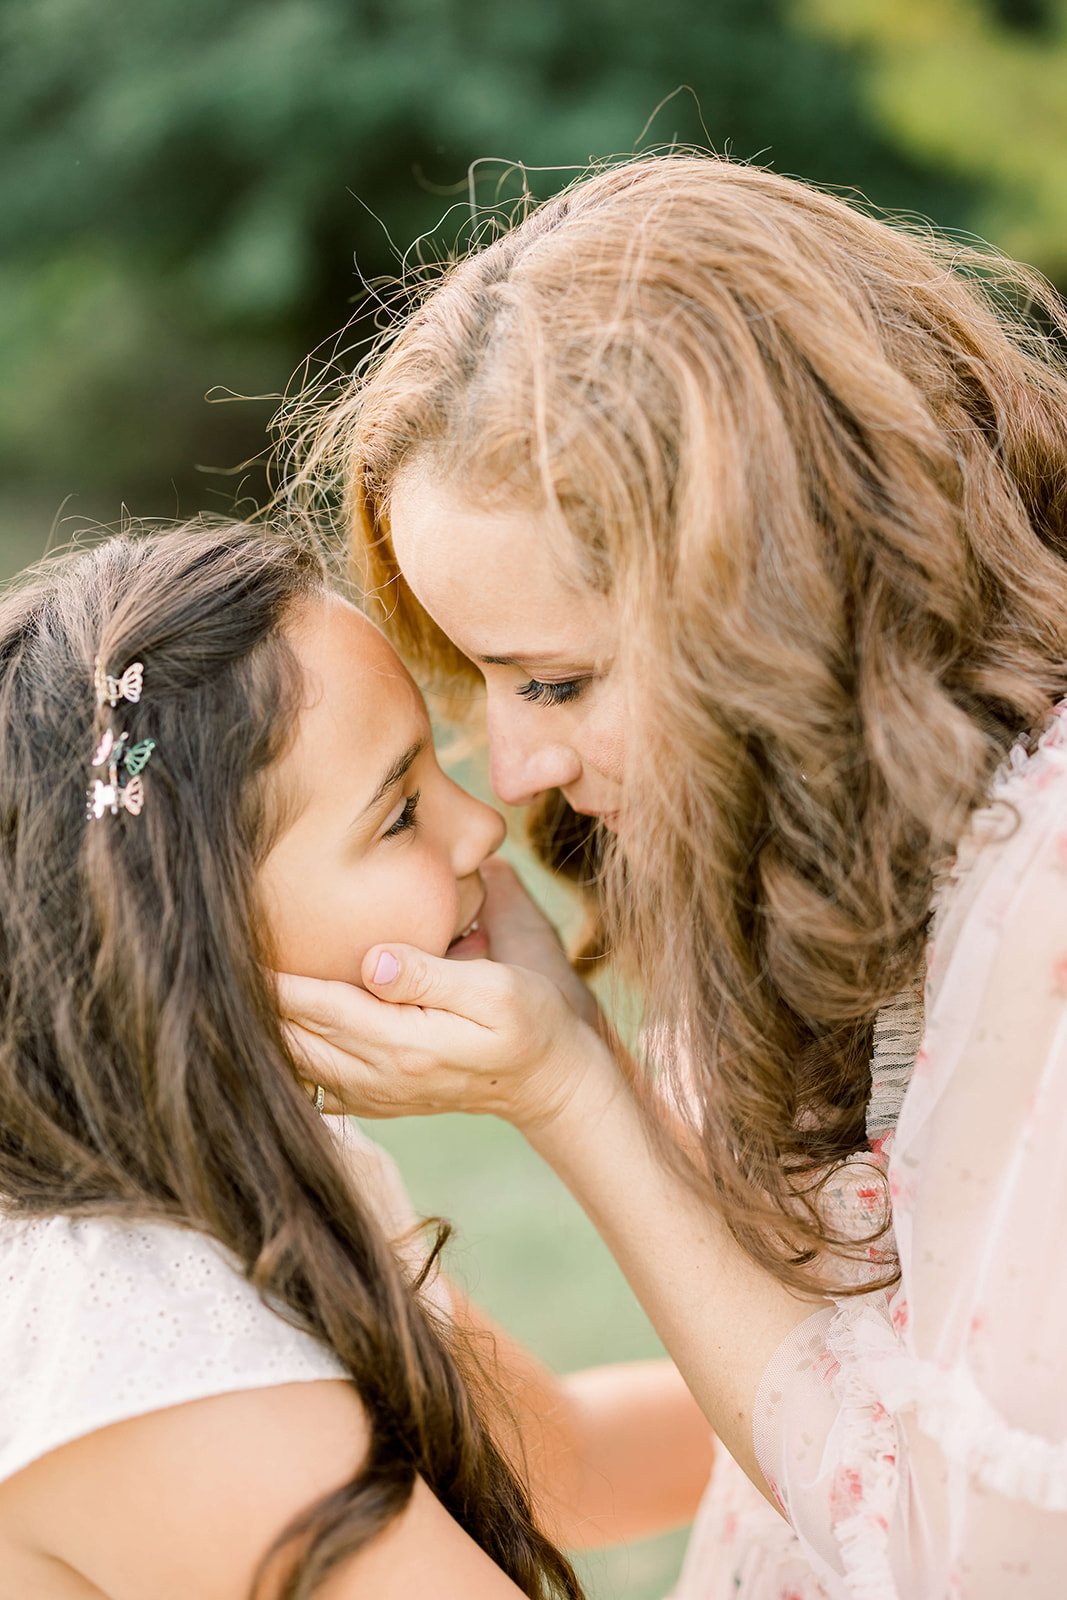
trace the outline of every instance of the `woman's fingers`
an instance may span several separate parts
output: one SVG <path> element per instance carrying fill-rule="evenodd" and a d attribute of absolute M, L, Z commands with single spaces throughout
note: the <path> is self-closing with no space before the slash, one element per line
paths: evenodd
<path fill-rule="evenodd" d="M 367 1021 L 371 1008 L 377 1009 L 379 1003 L 350 984 L 277 972 L 275 978 L 280 1013 L 284 1019 L 298 1018 L 304 1027 L 327 1035 L 337 1030 L 340 1018 L 358 1029 L 362 1020 L 363 1000 L 367 1003 Z"/>
<path fill-rule="evenodd" d="M 314 1065 L 326 1087 L 350 1083 L 361 1074 L 369 1085 L 388 1068 L 393 1076 L 419 1047 L 413 1036 L 412 1023 L 421 1015 L 413 1009 L 390 1005 L 348 983 L 277 974 L 276 981 L 280 1012 L 290 1040 L 299 1059 Z"/>
<path fill-rule="evenodd" d="M 545 914 L 531 896 L 513 867 L 500 856 L 487 858 L 480 870 L 487 894 L 483 914 L 491 923 L 514 924 L 547 932 L 558 941 L 558 934 Z"/>
<path fill-rule="evenodd" d="M 328 1115 L 351 1114 L 363 1117 L 383 1119 L 406 1115 L 429 1114 L 452 1107 L 438 1103 L 438 1098 L 428 1098 L 418 1076 L 397 1070 L 386 1072 L 327 1042 L 321 1034 L 306 1029 L 294 1022 L 284 1023 L 284 1030 L 303 1082 L 313 1100 L 319 1085 L 324 1089 L 323 1112 Z"/>
<path fill-rule="evenodd" d="M 365 1070 L 368 1082 L 372 1081 L 371 1072 L 349 1055 L 343 1055 L 316 1033 L 302 1027 L 297 1022 L 284 1022 L 283 1031 L 291 1053 L 301 1073 L 301 1082 L 313 1101 L 320 1086 L 324 1091 L 324 1100 L 321 1109 L 325 1114 L 335 1115 L 347 1113 L 351 1108 L 342 1097 L 338 1088 L 338 1067 L 342 1067 L 340 1078 Z M 370 1111 L 360 1112 L 369 1115 Z"/>
<path fill-rule="evenodd" d="M 453 962 L 405 945 L 391 944 L 370 948 L 362 962 L 362 978 L 369 991 L 394 1005 L 444 1012 L 477 1027 L 494 1027 L 494 1017 L 508 989 L 508 969 L 488 961 Z"/>
<path fill-rule="evenodd" d="M 490 858 L 481 869 L 486 888 L 486 897 L 480 919 L 488 931 L 493 959 L 502 963 L 525 966 L 532 970 L 544 970 L 545 962 L 567 963 L 555 928 L 533 900 L 512 868 L 499 858 Z"/>
<path fill-rule="evenodd" d="M 417 1001 L 462 1001 L 464 984 L 456 994 L 451 979 L 477 965 L 493 970 L 490 963 L 449 964 L 405 946 L 394 946 L 396 978 L 382 988 L 408 1003 L 389 1003 L 350 984 L 276 974 L 279 1007 L 302 1077 L 323 1085 L 330 1095 L 330 1108 L 375 1117 L 433 1113 L 451 1109 L 489 1109 L 479 1104 L 479 1069 L 486 1046 L 495 1044 L 493 1033 L 474 1020 Z M 475 1009 L 494 1009 L 483 983 L 473 985 Z M 498 992 L 507 987 L 504 971 L 489 985 Z M 372 952 L 369 970 L 378 970 L 378 952 Z"/>
<path fill-rule="evenodd" d="M 435 959 L 408 947 L 395 945 L 388 947 L 373 947 L 365 956 L 362 965 L 362 978 L 367 987 L 392 1003 L 448 1009 L 440 1005 L 441 994 L 447 990 L 434 970 Z"/>
<path fill-rule="evenodd" d="M 484 862 L 481 870 L 488 889 L 482 918 L 489 933 L 491 954 L 495 961 L 522 967 L 540 973 L 553 982 L 579 1017 L 600 1032 L 605 1026 L 596 999 L 573 968 L 562 946 L 557 930 L 528 892 L 510 865 L 497 856 Z"/>
<path fill-rule="evenodd" d="M 300 1071 L 332 1092 L 341 1108 L 356 1114 L 381 1117 L 458 1110 L 499 1115 L 521 1126 L 545 1123 L 570 1097 L 587 1060 L 596 1054 L 598 1042 L 580 1022 L 553 983 L 539 974 L 486 961 L 450 962 L 409 946 L 375 946 L 364 959 L 363 978 L 376 994 L 346 984 L 279 975 L 277 981 L 283 1018 L 299 1030 L 294 1036 L 306 1066 Z"/>

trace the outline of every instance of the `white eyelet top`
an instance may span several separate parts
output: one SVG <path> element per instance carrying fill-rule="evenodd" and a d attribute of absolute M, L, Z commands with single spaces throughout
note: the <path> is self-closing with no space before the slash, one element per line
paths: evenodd
<path fill-rule="evenodd" d="M 192 1230 L 161 1223 L 55 1217 L 37 1221 L 0 1221 L 0 1482 L 54 1448 L 113 1423 L 156 1410 L 228 1392 L 349 1376 L 331 1351 L 266 1305 L 222 1247 Z M 388 1238 L 402 1240 L 415 1222 L 406 1194 L 390 1157 L 349 1122 L 329 1117 L 327 1124 L 342 1143 L 353 1180 L 380 1220 Z"/>

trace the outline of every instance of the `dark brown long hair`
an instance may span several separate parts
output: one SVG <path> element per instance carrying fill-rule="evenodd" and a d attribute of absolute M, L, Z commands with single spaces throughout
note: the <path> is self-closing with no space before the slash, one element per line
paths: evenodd
<path fill-rule="evenodd" d="M 294 606 L 323 588 L 323 570 L 311 550 L 263 527 L 195 527 L 117 539 L 46 563 L 0 602 L 0 1188 L 6 1212 L 27 1215 L 100 1212 L 164 1219 L 199 1230 L 224 1245 L 259 1292 L 335 1353 L 352 1376 L 370 1422 L 370 1455 L 358 1476 L 305 1515 L 283 1538 L 296 1552 L 283 1590 L 284 1600 L 302 1600 L 404 1508 L 419 1473 L 446 1508 L 529 1597 L 580 1595 L 568 1563 L 536 1529 L 525 1492 L 491 1439 L 447 1337 L 409 1286 L 373 1219 L 347 1183 L 321 1120 L 299 1086 L 263 962 L 265 947 L 253 883 L 274 826 L 266 776 L 292 733 L 302 691 L 297 663 L 282 630 Z M 107 729 L 157 744 L 143 775 L 144 811 L 86 820 L 86 792 L 93 747 Z M 96 706 L 95 661 L 114 677 L 141 661 L 145 688 L 139 703 Z"/>
<path fill-rule="evenodd" d="M 445 269 L 371 363 L 293 420 L 295 500 L 342 504 L 365 579 L 395 640 L 418 669 L 456 680 L 473 670 L 418 606 L 397 567 L 389 538 L 391 490 L 415 460 L 453 494 L 493 507 L 533 509 L 566 562 L 618 602 L 621 672 L 632 692 L 626 864 L 606 852 L 603 885 L 611 940 L 643 985 L 650 1041 L 699 1088 L 705 1181 L 746 1248 L 789 1283 L 805 1284 L 809 1252 L 851 1248 L 796 1202 L 804 1176 L 863 1146 L 872 1017 L 880 1005 L 920 976 L 934 880 L 1013 739 L 1035 730 L 1067 686 L 1067 320 L 1056 294 L 1031 271 L 915 226 L 892 225 L 803 183 L 709 156 L 680 153 L 626 162 L 580 181 L 483 249 Z M 549 859 L 596 860 L 580 823 L 552 796 L 538 826 Z"/>

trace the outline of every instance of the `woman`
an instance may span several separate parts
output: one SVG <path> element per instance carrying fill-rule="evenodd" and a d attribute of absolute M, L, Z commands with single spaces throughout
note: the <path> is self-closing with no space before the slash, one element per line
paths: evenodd
<path fill-rule="evenodd" d="M 752 1500 L 723 1456 L 683 1592 L 703 1594 L 941 1597 L 1058 1594 L 1067 1558 L 1067 1403 L 1058 1356 L 1067 1335 L 1067 1155 L 1060 1138 L 1067 1081 L 1067 738 L 1053 712 L 1067 691 L 1067 381 L 1058 354 L 1067 326 L 1055 296 L 1030 273 L 882 223 L 799 183 L 713 159 L 679 156 L 629 162 L 583 182 L 444 275 L 363 380 L 332 405 L 313 438 L 304 483 L 339 468 L 354 536 L 392 636 L 418 668 L 449 681 L 484 679 L 493 783 L 502 800 L 530 806 L 547 858 L 599 881 L 600 935 L 642 984 L 646 1042 L 671 1115 L 642 1113 L 633 1074 L 533 976 L 478 962 L 462 970 L 395 944 L 368 953 L 361 990 L 292 982 L 285 999 L 310 1069 L 341 1103 L 377 1114 L 462 1108 L 507 1116 L 563 1175 L 601 1229 L 728 1450 L 759 1491 L 779 1501 L 797 1538 Z M 551 968 L 543 935 L 521 964 Z"/>

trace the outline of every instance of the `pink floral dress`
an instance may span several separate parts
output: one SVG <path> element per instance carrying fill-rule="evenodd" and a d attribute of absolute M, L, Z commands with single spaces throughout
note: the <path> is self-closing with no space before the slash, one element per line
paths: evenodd
<path fill-rule="evenodd" d="M 1067 1595 L 1067 721 L 1061 708 L 1032 756 L 1017 748 L 994 784 L 990 805 L 976 814 L 940 894 L 928 959 L 924 1016 L 906 997 L 880 1016 L 872 1065 L 871 1156 L 845 1164 L 836 1186 L 840 1214 L 861 1221 L 877 1190 L 869 1166 L 887 1167 L 902 1280 L 896 1289 L 843 1298 L 804 1321 L 775 1353 L 760 1384 L 754 1416 L 755 1451 L 787 1514 L 783 1521 L 722 1451 L 695 1529 L 675 1600 L 1056 1600 Z"/>

